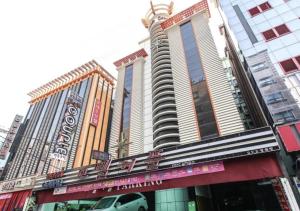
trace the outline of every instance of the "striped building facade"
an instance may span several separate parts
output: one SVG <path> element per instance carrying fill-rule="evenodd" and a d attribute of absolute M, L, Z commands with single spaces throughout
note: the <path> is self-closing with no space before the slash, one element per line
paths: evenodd
<path fill-rule="evenodd" d="M 42 174 L 89 165 L 96 162 L 90 158 L 92 150 L 99 150 L 104 151 L 108 130 L 107 132 L 112 95 L 114 87 L 114 78 L 107 71 L 93 60 L 29 93 L 31 98 L 30 107 L 24 122 L 27 126 L 25 130 L 18 150 L 7 174 L 6 179 L 38 174 Z"/>
<path fill-rule="evenodd" d="M 210 15 L 207 2 L 203 1 L 171 17 L 173 5 L 161 4 L 155 5 L 151 4 L 151 8 L 142 21 L 144 25 L 149 31 L 150 37 L 140 43 L 144 48 L 115 62 L 119 74 L 113 118 L 109 152 L 116 158 L 120 157 L 117 152 L 122 148 L 127 152 L 123 155 L 129 156 L 153 150 L 181 144 L 210 139 L 217 137 L 241 132 L 245 130 L 228 83 L 222 62 L 219 56 L 208 24 Z M 130 100 L 129 135 L 124 135 L 122 128 L 124 118 L 128 118 L 128 114 L 124 114 L 128 88 L 126 84 L 128 79 L 128 71 L 132 71 L 129 65 L 133 66 L 132 86 L 130 90 L 131 96 Z"/>
<path fill-rule="evenodd" d="M 109 153 L 115 158 L 124 157 L 131 155 L 139 154 L 144 152 L 143 147 L 144 144 L 143 139 L 143 93 L 143 74 L 145 59 L 144 59 L 147 55 L 146 50 L 142 49 L 119 60 L 114 63 L 118 71 L 118 79 L 115 97 L 114 110 L 112 120 L 112 127 L 109 145 Z"/>

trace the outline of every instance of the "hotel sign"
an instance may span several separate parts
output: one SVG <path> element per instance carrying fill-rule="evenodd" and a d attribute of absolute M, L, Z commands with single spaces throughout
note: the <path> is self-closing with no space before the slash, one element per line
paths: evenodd
<path fill-rule="evenodd" d="M 70 148 L 72 144 L 74 137 L 74 133 L 78 123 L 79 113 L 80 109 L 82 105 L 82 99 L 80 96 L 73 92 L 72 91 L 70 95 L 68 98 L 67 103 L 67 107 L 65 111 L 63 120 L 59 134 L 54 147 L 54 152 L 49 156 L 53 159 L 65 161 L 67 161 L 69 153 Z"/>
<path fill-rule="evenodd" d="M 110 158 L 109 160 L 103 161 L 98 162 L 100 163 L 96 163 L 95 168 L 96 172 L 97 170 L 98 172 L 96 179 L 97 180 L 101 179 L 106 178 L 106 177 L 108 173 L 108 171 L 112 161 Z"/>
<path fill-rule="evenodd" d="M 130 178 L 137 175 L 158 174 L 165 171 L 169 172 L 174 169 L 187 169 L 202 164 L 238 158 L 256 156 L 262 154 L 273 153 L 279 150 L 278 144 L 272 130 L 268 127 L 255 130 L 248 131 L 236 134 L 225 136 L 211 140 L 186 144 L 132 156 L 119 159 L 113 159 L 106 160 L 104 159 L 96 164 L 84 167 L 85 169 L 79 174 L 80 169 L 69 170 L 68 173 L 62 177 L 64 184 L 69 186 L 77 182 L 99 182 L 121 180 L 121 179 Z M 44 176 L 36 183 L 35 190 L 43 189 L 42 184 L 47 178 Z"/>
<path fill-rule="evenodd" d="M 155 151 L 150 151 L 149 154 L 148 158 L 145 162 L 147 166 L 146 170 L 153 170 L 158 169 L 159 163 L 163 158 L 161 155 L 161 152 L 163 151 L 157 150 Z"/>
<path fill-rule="evenodd" d="M 90 191 L 98 189 L 107 189 L 107 191 L 117 190 L 115 191 L 134 188 L 140 188 L 148 186 L 158 185 L 162 184 L 163 181 L 173 179 L 180 178 L 197 175 L 217 172 L 224 171 L 224 166 L 222 161 L 216 161 L 218 162 L 213 162 L 205 164 L 198 164 L 193 166 L 189 166 L 173 169 L 148 173 L 124 178 L 106 180 L 90 184 L 79 185 L 75 186 L 67 187 L 67 190 L 62 194 L 69 193 L 74 193 L 86 191 Z M 55 191 L 55 194 L 59 194 L 58 191 Z"/>

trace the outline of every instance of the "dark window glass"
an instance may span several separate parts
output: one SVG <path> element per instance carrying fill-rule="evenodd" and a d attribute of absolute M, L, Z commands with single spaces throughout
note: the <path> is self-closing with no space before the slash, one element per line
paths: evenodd
<path fill-rule="evenodd" d="M 262 63 L 258 63 L 251 66 L 251 70 L 255 72 L 257 72 L 265 69 L 268 68 L 268 67 L 265 62 L 260 62 Z"/>
<path fill-rule="evenodd" d="M 266 97 L 267 104 L 272 104 L 284 101 L 285 100 L 284 97 L 281 92 L 276 92 L 278 93 L 274 93 L 267 96 Z"/>
<path fill-rule="evenodd" d="M 173 121 L 169 121 L 167 122 L 158 124 L 155 128 L 154 126 L 154 130 L 167 126 L 171 126 L 176 125 L 176 121 L 172 122 Z"/>
<path fill-rule="evenodd" d="M 277 36 L 273 30 L 274 29 L 270 29 L 262 33 L 266 41 L 268 41 L 277 37 Z"/>
<path fill-rule="evenodd" d="M 289 33 L 290 31 L 286 25 L 285 24 L 281 24 L 283 25 L 280 25 L 276 27 L 275 28 L 275 29 L 279 35 L 283 35 Z"/>
<path fill-rule="evenodd" d="M 108 198 L 104 198 L 99 201 L 94 208 L 97 209 L 103 209 L 108 208 L 112 205 L 116 198 L 114 197 L 110 197 Z"/>
<path fill-rule="evenodd" d="M 265 11 L 271 8 L 271 4 L 270 6 L 269 2 L 265 2 L 265 3 L 259 5 L 259 6 L 263 12 L 264 11 Z"/>
<path fill-rule="evenodd" d="M 129 198 L 128 195 L 124 195 L 120 197 L 117 201 L 118 202 L 122 203 L 120 204 L 123 205 L 129 202 Z"/>
<path fill-rule="evenodd" d="M 280 113 L 275 113 L 273 116 L 275 120 L 275 121 L 282 122 L 286 122 L 295 120 L 295 116 L 293 114 L 292 110 L 287 110 L 289 111 L 278 112 Z"/>
<path fill-rule="evenodd" d="M 180 26 L 181 32 L 184 48 L 185 55 L 191 83 L 193 96 L 195 105 L 195 109 L 197 114 L 198 120 L 198 124 L 200 132 L 202 139 L 217 136 L 218 132 L 216 122 L 214 115 L 212 106 L 209 95 L 204 73 L 202 66 L 200 57 L 195 39 L 191 22 L 188 22 Z"/>
<path fill-rule="evenodd" d="M 261 87 L 265 87 L 275 83 L 277 82 L 273 79 L 272 78 L 270 75 L 269 77 L 265 77 L 260 79 L 259 82 L 259 86 Z"/>
<path fill-rule="evenodd" d="M 297 70 L 298 69 L 296 65 L 293 60 L 294 59 L 289 59 L 281 62 L 280 63 L 282 67 L 285 72 L 289 72 L 295 70 Z"/>
<path fill-rule="evenodd" d="M 123 96 L 123 105 L 122 114 L 121 129 L 120 140 L 122 135 L 123 133 L 123 138 L 129 141 L 129 134 L 130 120 L 131 106 L 132 86 L 133 69 L 133 65 L 130 65 L 126 67 L 125 72 Z M 119 150 L 119 157 L 123 157 L 124 153 L 126 156 L 128 151 L 128 145 L 126 148 Z"/>
<path fill-rule="evenodd" d="M 260 13 L 260 12 L 258 7 L 255 7 L 250 9 L 249 8 L 249 12 L 252 17 Z"/>
<path fill-rule="evenodd" d="M 296 60 L 299 66 L 300 66 L 300 56 L 295 57 Z"/>
<path fill-rule="evenodd" d="M 167 129 L 165 130 L 164 130 L 160 132 L 157 133 L 156 137 L 163 135 L 166 135 L 174 133 L 177 134 L 179 133 L 178 129 Z"/>

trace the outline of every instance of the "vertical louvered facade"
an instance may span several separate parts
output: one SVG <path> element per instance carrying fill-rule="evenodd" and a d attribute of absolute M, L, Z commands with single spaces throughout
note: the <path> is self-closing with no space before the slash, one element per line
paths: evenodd
<path fill-rule="evenodd" d="M 143 48 L 119 60 L 114 63 L 118 71 L 118 78 L 114 106 L 114 110 L 112 118 L 112 125 L 111 134 L 109 142 L 109 153 L 115 158 L 119 158 L 139 154 L 144 152 L 144 138 L 143 106 L 143 95 L 144 90 L 143 85 L 145 57 L 148 55 Z"/>
<path fill-rule="evenodd" d="M 94 149 L 104 151 L 107 133 L 107 127 L 114 83 L 114 79 L 110 74 L 94 61 L 92 61 L 64 75 L 29 93 L 32 98 L 30 107 L 27 115 L 24 121 L 27 125 L 20 143 L 20 147 L 17 152 L 7 174 L 6 179 L 38 174 L 43 174 L 86 165 L 92 164 L 91 153 Z"/>

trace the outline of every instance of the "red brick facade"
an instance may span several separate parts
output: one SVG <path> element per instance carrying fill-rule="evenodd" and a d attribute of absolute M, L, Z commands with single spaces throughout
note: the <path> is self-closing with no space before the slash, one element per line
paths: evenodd
<path fill-rule="evenodd" d="M 133 61 L 139 57 L 144 57 L 148 56 L 148 55 L 144 49 L 141 49 L 137 51 L 119 60 L 115 62 L 114 61 L 114 65 L 117 67 L 119 67 L 123 64 L 126 64 L 130 62 L 131 61 Z"/>
<path fill-rule="evenodd" d="M 161 23 L 161 26 L 164 30 L 184 20 L 201 11 L 206 10 L 209 14 L 209 9 L 208 5 L 207 0 L 204 0 L 200 2 L 195 4 L 192 6 L 170 18 Z"/>

